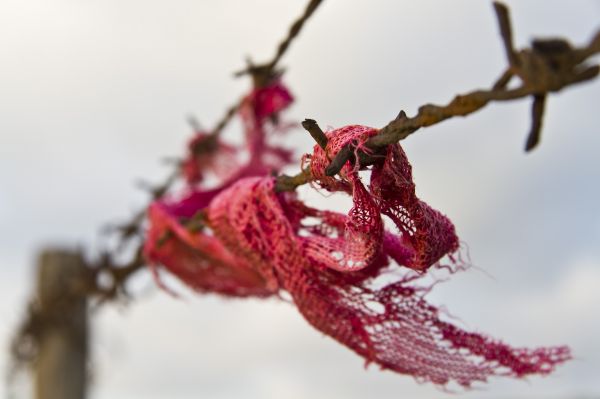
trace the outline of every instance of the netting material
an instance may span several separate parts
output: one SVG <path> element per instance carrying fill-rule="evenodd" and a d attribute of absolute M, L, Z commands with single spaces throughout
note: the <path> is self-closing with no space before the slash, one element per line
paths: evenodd
<path fill-rule="evenodd" d="M 357 272 L 341 272 L 319 264 L 306 249 L 306 243 L 312 233 L 319 238 L 327 228 L 340 229 L 341 220 L 347 223 L 350 217 L 319 212 L 300 205 L 292 196 L 274 194 L 274 180 L 270 178 L 243 179 L 215 198 L 208 207 L 208 218 L 215 235 L 230 250 L 247 259 L 261 271 L 269 270 L 276 279 L 280 288 L 289 292 L 301 313 L 316 328 L 357 352 L 369 362 L 374 362 L 383 367 L 441 385 L 454 381 L 467 387 L 475 381 L 484 381 L 489 376 L 502 374 L 520 377 L 535 373 L 545 374 L 552 370 L 555 365 L 569 358 L 569 350 L 564 347 L 530 350 L 513 348 L 479 334 L 470 333 L 440 319 L 439 311 L 423 299 L 425 289 L 417 285 L 418 275 L 413 273 L 398 277 L 381 288 L 374 286 L 374 278 L 389 269 L 388 256 L 383 248 L 368 266 Z M 322 217 L 323 227 L 319 232 L 303 228 L 301 221 L 304 216 Z"/>
<path fill-rule="evenodd" d="M 288 162 L 291 152 L 281 147 L 269 144 L 267 139 L 270 133 L 282 133 L 289 127 L 269 122 L 292 103 L 293 97 L 280 81 L 276 80 L 260 88 L 255 88 L 241 101 L 238 111 L 246 134 L 248 159 L 244 164 L 236 158 L 241 153 L 238 149 L 221 141 L 218 135 L 198 131 L 188 144 L 187 155 L 182 165 L 181 173 L 189 185 L 187 192 L 181 199 L 160 198 L 150 205 L 148 213 L 150 224 L 144 245 L 144 253 L 153 268 L 159 263 L 191 287 L 200 292 L 213 292 L 231 296 L 269 296 L 277 289 L 272 279 L 267 281 L 249 265 L 247 261 L 231 253 L 216 239 L 207 235 L 203 225 L 202 213 L 214 197 L 237 181 L 246 177 L 265 175 L 275 171 Z M 212 171 L 220 181 L 218 186 L 208 189 L 203 186 L 206 171 Z"/>
<path fill-rule="evenodd" d="M 207 171 L 214 173 L 220 180 L 228 180 L 239 167 L 236 157 L 237 148 L 222 142 L 219 138 L 206 132 L 196 132 L 188 144 L 187 155 L 182 164 L 182 173 L 188 184 L 193 185 L 201 183 L 203 180 Z"/>
<path fill-rule="evenodd" d="M 362 126 L 350 126 L 327 133 L 329 141 L 325 151 L 316 146 L 311 157 L 305 157 L 317 184 L 330 191 L 343 191 L 353 196 L 353 207 L 347 215 L 310 208 L 289 193 L 276 193 L 272 177 L 241 178 L 234 183 L 208 193 L 196 194 L 179 203 L 156 203 L 150 209 L 151 226 L 146 243 L 146 254 L 151 261 L 160 262 L 189 285 L 202 292 L 215 292 L 229 296 L 270 296 L 284 290 L 290 293 L 296 306 L 310 324 L 351 349 L 366 359 L 388 369 L 441 385 L 453 381 L 465 387 L 494 375 L 525 376 L 531 374 L 547 374 L 558 364 L 571 357 L 567 347 L 533 349 L 513 348 L 480 334 L 467 332 L 441 319 L 439 310 L 423 299 L 427 289 L 419 285 L 420 273 L 436 265 L 444 255 L 450 255 L 449 264 L 458 247 L 458 239 L 450 220 L 417 198 L 410 165 L 400 145 L 390 146 L 381 162 L 373 166 L 369 190 L 364 186 L 355 167 L 349 162 L 343 167 L 339 178 L 325 176 L 324 169 L 342 146 L 349 144 L 364 150 L 364 141 L 378 131 Z M 399 229 L 397 233 L 384 231 L 382 215 L 389 217 Z M 193 229 L 184 227 L 181 222 L 193 220 L 202 214 L 202 225 Z M 320 221 L 315 225 L 304 224 L 307 217 Z M 380 276 L 389 276 L 382 286 Z"/>
<path fill-rule="evenodd" d="M 242 150 L 222 141 L 219 136 L 203 131 L 196 132 L 188 144 L 187 153 L 182 165 L 182 174 L 190 187 L 197 189 L 202 183 L 207 172 L 211 172 L 222 182 L 221 186 L 227 186 L 243 177 L 268 174 L 290 163 L 292 156 L 292 152 L 280 146 L 269 144 L 267 139 L 272 134 L 282 134 L 294 125 L 275 123 L 279 113 L 291 105 L 293 98 L 290 92 L 278 79 L 264 87 L 254 89 L 241 101 L 238 112 L 243 124 L 246 140 L 245 148 L 248 152 L 248 160 L 244 163 L 240 162 L 239 157 Z M 272 118 L 274 123 L 269 123 Z"/>
<path fill-rule="evenodd" d="M 199 232 L 194 233 L 179 224 L 177 220 L 177 215 L 169 207 L 159 204 L 153 204 L 148 212 L 154 227 L 149 231 L 148 242 L 158 242 L 165 240 L 160 245 L 148 248 L 145 255 L 166 266 L 169 271 L 177 276 L 199 292 L 213 292 L 229 296 L 241 297 L 250 296 L 267 296 L 272 294 L 265 286 L 261 275 L 257 272 L 241 258 L 237 257 L 227 250 L 219 240 Z M 164 236 L 164 231 L 175 235 L 176 239 Z"/>
<path fill-rule="evenodd" d="M 358 125 L 350 125 L 328 133 L 328 142 L 325 150 L 315 145 L 311 156 L 305 157 L 305 161 L 310 158 L 310 170 L 320 186 L 329 191 L 344 191 L 352 194 L 355 205 L 350 213 L 362 212 L 364 231 L 371 233 L 370 241 L 381 242 L 381 214 L 390 218 L 402 234 L 398 237 L 388 236 L 389 251 L 398 263 L 416 270 L 424 270 L 433 265 L 446 254 L 451 255 L 458 249 L 459 241 L 453 225 L 449 219 L 417 198 L 412 176 L 412 168 L 400 145 L 388 146 L 387 153 L 381 163 L 374 166 L 372 170 L 370 192 L 368 194 L 359 178 L 357 169 L 350 161 L 345 164 L 339 174 L 340 178 L 326 176 L 325 169 L 343 146 L 352 145 L 356 153 L 360 150 L 369 152 L 364 144 L 367 139 L 377 133 L 376 129 Z"/>
<path fill-rule="evenodd" d="M 278 116 L 280 112 L 290 106 L 293 101 L 293 97 L 286 87 L 279 81 L 274 81 L 264 87 L 254 89 L 243 100 L 240 106 L 239 111 L 245 134 L 246 146 L 250 154 L 250 159 L 247 167 L 262 172 L 256 174 L 268 174 L 290 163 L 292 159 L 292 152 L 279 146 L 270 145 L 267 140 L 271 133 L 284 133 L 290 126 L 278 124 Z M 270 119 L 276 123 L 267 123 Z"/>

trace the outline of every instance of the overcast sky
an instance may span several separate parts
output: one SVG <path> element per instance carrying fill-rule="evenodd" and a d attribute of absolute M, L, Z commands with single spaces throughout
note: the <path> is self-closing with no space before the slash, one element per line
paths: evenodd
<path fill-rule="evenodd" d="M 248 81 L 231 79 L 248 54 L 258 61 L 269 58 L 291 22 L 303 9 L 305 1 L 93 0 L 1 0 L 0 5 L 0 322 L 0 341 L 5 349 L 30 293 L 35 252 L 45 244 L 80 245 L 94 251 L 101 245 L 98 232 L 105 223 L 125 218 L 147 200 L 132 184 L 138 177 L 158 182 L 168 171 L 159 159 L 181 154 L 190 130 L 184 119 L 191 114 L 211 127 L 226 107 L 248 89 Z M 549 97 L 541 147 L 528 156 L 522 150 L 529 123 L 529 100 L 493 105 L 465 119 L 453 120 L 417 133 L 403 143 L 413 165 L 419 196 L 452 218 L 477 267 L 436 288 L 429 298 L 457 315 L 467 328 L 483 331 L 517 346 L 569 344 L 577 357 L 550 377 L 521 381 L 494 379 L 480 390 L 459 395 L 466 398 L 567 398 L 600 396 L 600 211 L 599 112 L 600 80 Z M 273 300 L 226 300 L 213 296 L 196 296 L 169 280 L 187 299 L 177 300 L 156 289 L 146 272 L 133 282 L 142 294 L 128 308 L 106 306 L 94 319 L 94 399 L 215 398 L 439 398 L 447 395 L 428 385 L 418 385 L 412 378 L 363 366 L 362 358 L 308 326 L 293 306 Z M 298 99 L 287 118 L 299 120 L 310 116 L 326 127 L 359 124 L 382 127 L 402 109 L 413 115 L 419 105 L 429 102 L 444 103 L 457 93 L 490 85 L 506 66 L 490 1 L 457 1 L 325 0 L 282 62 L 288 69 L 285 79 Z M 576 44 L 585 43 L 600 26 L 600 0 L 561 1 L 510 1 L 517 45 L 525 45 L 535 35 L 567 36 Z M 299 155 L 313 146 L 307 135 L 300 132 L 289 141 Z M 300 195 L 321 207 L 332 204 L 303 188 Z M 5 350 L 0 355 L 0 373 L 8 361 Z M 236 125 L 227 132 L 235 141 Z"/>

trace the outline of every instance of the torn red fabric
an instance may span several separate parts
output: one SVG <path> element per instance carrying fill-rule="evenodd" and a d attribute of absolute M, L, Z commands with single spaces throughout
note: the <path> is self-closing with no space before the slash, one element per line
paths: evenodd
<path fill-rule="evenodd" d="M 244 99 L 244 103 L 250 105 L 254 115 L 254 118 L 259 122 L 263 122 L 265 119 L 277 114 L 287 108 L 293 101 L 293 97 L 287 87 L 278 79 L 277 79 L 264 86 L 265 87 L 256 88 Z"/>
<path fill-rule="evenodd" d="M 390 255 L 394 257 L 398 263 L 416 270 L 424 270 L 435 264 L 445 254 L 451 255 L 459 248 L 459 241 L 452 223 L 447 217 L 417 198 L 412 176 L 412 168 L 400 145 L 388 146 L 387 153 L 381 165 L 376 165 L 372 170 L 370 192 L 370 201 L 377 203 L 377 211 L 363 205 L 357 208 L 377 216 L 367 218 L 380 224 L 381 214 L 390 218 L 402 234 L 396 238 L 388 237 Z M 352 145 L 355 150 L 369 151 L 364 145 L 367 139 L 378 133 L 377 129 L 359 125 L 351 125 L 327 133 L 328 142 L 325 150 L 315 144 L 310 160 L 311 173 L 315 178 L 320 186 L 329 191 L 342 191 L 362 196 L 365 190 L 364 186 L 358 177 L 358 170 L 349 162 L 339 171 L 340 178 L 326 176 L 325 169 L 340 150 L 347 145 Z M 369 226 L 366 231 L 373 231 L 374 226 Z M 380 241 L 378 236 L 372 239 Z"/>
<path fill-rule="evenodd" d="M 278 125 L 278 114 L 289 106 L 293 102 L 293 98 L 289 91 L 278 79 L 265 86 L 255 89 L 243 99 L 239 109 L 239 114 L 241 118 L 245 134 L 246 145 L 250 154 L 249 164 L 256 168 L 260 166 L 266 168 L 265 174 L 278 170 L 291 162 L 293 153 L 279 146 L 274 146 L 268 143 L 268 137 L 273 133 L 284 133 L 290 125 Z"/>
<path fill-rule="evenodd" d="M 227 180 L 239 168 L 239 164 L 236 158 L 236 151 L 235 147 L 224 143 L 216 136 L 206 132 L 197 132 L 188 143 L 187 155 L 182 164 L 182 173 L 189 184 L 197 184 L 202 182 L 206 172 L 211 172 L 218 178 L 222 180 Z"/>
<path fill-rule="evenodd" d="M 367 362 L 374 362 L 384 368 L 411 375 L 418 379 L 444 385 L 451 381 L 466 386 L 494 375 L 504 375 L 521 377 L 532 374 L 547 374 L 558 364 L 570 358 L 570 351 L 565 347 L 533 349 L 513 348 L 481 334 L 467 332 L 441 319 L 439 310 L 423 298 L 427 290 L 417 284 L 419 275 L 405 273 L 390 279 L 379 289 L 376 278 L 399 267 L 388 266 L 388 255 L 383 247 L 371 263 L 359 271 L 341 272 L 328 267 L 322 267 L 307 248 L 307 241 L 341 229 L 342 216 L 332 217 L 331 213 L 323 213 L 319 230 L 303 227 L 301 215 L 315 217 L 316 211 L 302 211 L 288 195 L 277 195 L 274 191 L 274 180 L 270 178 L 243 179 L 216 197 L 209 206 L 208 218 L 215 235 L 233 252 L 245 257 L 260 270 L 274 270 L 281 289 L 289 292 L 300 312 L 313 326 L 363 356 Z"/>
<path fill-rule="evenodd" d="M 264 87 L 252 90 L 241 102 L 238 112 L 241 119 L 246 139 L 245 146 L 248 152 L 248 159 L 245 163 L 239 160 L 240 151 L 235 147 L 223 142 L 218 135 L 205 132 L 197 132 L 188 144 L 187 154 L 182 164 L 182 174 L 189 185 L 195 188 L 202 183 L 207 172 L 212 172 L 219 181 L 221 186 L 227 186 L 240 178 L 244 177 L 269 174 L 290 163 L 292 159 L 292 151 L 276 145 L 269 144 L 268 139 L 272 133 L 285 133 L 292 126 L 288 124 L 279 124 L 272 121 L 293 102 L 293 98 L 288 89 L 282 84 L 279 79 Z"/>
<path fill-rule="evenodd" d="M 533 374 L 546 374 L 571 357 L 567 347 L 529 349 L 512 347 L 479 333 L 468 332 L 442 319 L 439 310 L 424 299 L 430 288 L 418 283 L 426 270 L 440 265 L 440 259 L 446 255 L 452 265 L 458 248 L 458 238 L 449 219 L 416 197 L 411 167 L 400 145 L 389 146 L 381 162 L 372 167 L 370 185 L 365 187 L 355 167 L 349 162 L 343 167 L 339 178 L 325 177 L 324 170 L 330 159 L 346 144 L 365 150 L 364 142 L 378 131 L 355 124 L 327 133 L 329 142 L 325 151 L 316 146 L 308 161 L 317 184 L 328 190 L 345 192 L 352 196 L 353 205 L 348 214 L 314 209 L 304 204 L 293 193 L 275 193 L 275 178 L 267 176 L 244 178 L 218 192 L 180 204 L 153 205 L 150 212 L 151 227 L 146 244 L 146 254 L 150 261 L 160 262 L 189 285 L 201 291 L 234 296 L 268 296 L 287 291 L 302 314 L 311 325 L 354 351 L 366 360 L 391 370 L 440 385 L 455 382 L 466 387 L 495 375 L 522 377 Z M 198 211 L 202 211 L 204 226 L 192 232 L 184 226 L 194 221 Z M 384 230 L 383 217 L 390 218 L 398 230 L 394 232 Z M 308 217 L 318 224 L 307 224 Z"/>
<path fill-rule="evenodd" d="M 151 226 L 147 233 L 144 250 L 145 256 L 154 263 L 159 263 L 191 287 L 200 292 L 212 292 L 235 297 L 256 296 L 260 297 L 272 295 L 273 290 L 268 288 L 265 279 L 243 257 L 239 257 L 229 251 L 218 239 L 207 234 L 199 221 L 193 227 L 191 222 L 206 205 L 214 195 L 202 196 L 197 194 L 185 199 L 182 203 L 170 204 L 162 202 L 156 202 L 151 205 L 148 214 Z M 180 223 L 182 219 L 188 220 L 187 225 Z"/>
<path fill-rule="evenodd" d="M 216 195 L 237 181 L 246 177 L 268 175 L 288 163 L 291 158 L 291 152 L 281 147 L 268 144 L 268 133 L 285 130 L 285 126 L 278 130 L 269 120 L 291 104 L 293 97 L 281 82 L 277 80 L 263 88 L 255 89 L 242 100 L 239 110 L 246 136 L 249 159 L 243 164 L 238 161 L 236 148 L 222 142 L 217 135 L 198 131 L 188 144 L 188 154 L 182 165 L 182 174 L 190 186 L 186 195 L 177 202 L 167 198 L 158 199 L 151 204 L 148 213 L 150 224 L 144 247 L 145 256 L 154 264 L 160 264 L 193 288 L 202 292 L 210 291 L 232 296 L 263 296 L 272 294 L 276 289 L 274 278 L 262 279 L 269 273 L 257 274 L 243 258 L 237 258 L 228 252 L 217 239 L 207 236 L 202 221 L 197 219 Z M 201 186 L 206 171 L 212 171 L 218 179 L 216 187 L 208 189 Z"/>

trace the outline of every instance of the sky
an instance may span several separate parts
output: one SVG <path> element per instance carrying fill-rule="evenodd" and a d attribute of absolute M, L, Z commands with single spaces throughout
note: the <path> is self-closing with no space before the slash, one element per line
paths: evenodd
<path fill-rule="evenodd" d="M 231 78 L 249 56 L 258 61 L 269 59 L 291 22 L 304 8 L 304 1 L 261 1 L 57 0 L 1 0 L 0 5 L 0 315 L 0 374 L 9 362 L 6 349 L 31 293 L 36 252 L 47 245 L 85 248 L 92 253 L 103 247 L 102 226 L 125 219 L 147 202 L 146 194 L 134 187 L 139 178 L 158 183 L 169 171 L 160 159 L 180 155 L 191 132 L 185 118 L 192 114 L 205 126 L 213 126 L 227 106 L 249 89 L 248 80 Z M 600 161 L 599 112 L 600 80 L 553 94 L 548 100 L 541 147 L 528 155 L 522 151 L 529 126 L 530 100 L 491 105 L 475 114 L 424 129 L 402 143 L 413 166 L 418 195 L 451 218 L 476 267 L 436 287 L 428 298 L 458 316 L 466 328 L 486 332 L 516 346 L 570 345 L 576 358 L 547 378 L 533 377 L 525 381 L 496 378 L 474 391 L 452 395 L 467 398 L 600 398 L 600 289 Z M 224 398 L 444 398 L 450 395 L 408 377 L 364 366 L 361 358 L 308 325 L 292 305 L 274 300 L 231 300 L 192 293 L 172 279 L 166 280 L 185 297 L 178 300 L 157 289 L 146 272 L 131 281 L 137 296 L 130 305 L 109 305 L 93 314 L 93 399 Z M 357 123 L 381 128 L 403 108 L 411 116 L 422 103 L 447 103 L 455 94 L 490 85 L 506 66 L 490 1 L 457 1 L 325 0 L 282 61 L 287 70 L 285 80 L 298 100 L 285 117 L 294 121 L 313 117 L 325 128 Z M 585 44 L 600 26 L 600 0 L 516 2 L 510 1 L 517 47 L 539 36 L 565 36 L 575 44 Z M 332 202 L 303 187 L 299 194 L 314 205 L 345 211 L 349 203 Z M 288 140 L 299 156 L 313 145 L 309 136 L 300 131 Z M 232 140 L 239 140 L 235 123 L 225 134 Z M 26 396 L 27 386 L 16 389 Z"/>

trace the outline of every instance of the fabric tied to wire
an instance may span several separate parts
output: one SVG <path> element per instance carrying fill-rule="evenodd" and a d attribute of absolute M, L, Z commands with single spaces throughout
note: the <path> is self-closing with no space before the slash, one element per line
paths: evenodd
<path fill-rule="evenodd" d="M 342 191 L 350 193 L 353 197 L 355 206 L 351 209 L 351 222 L 362 213 L 361 223 L 364 227 L 364 231 L 371 232 L 371 241 L 381 242 L 381 214 L 389 217 L 401 233 L 400 237 L 387 235 L 386 241 L 388 252 L 399 264 L 417 270 L 425 270 L 434 264 L 445 255 L 451 255 L 458 250 L 459 241 L 452 223 L 447 217 L 416 197 L 411 165 L 399 144 L 388 146 L 387 153 L 381 163 L 372 168 L 370 194 L 365 188 L 358 175 L 358 169 L 349 162 L 344 165 L 339 174 L 341 178 L 326 176 L 325 171 L 330 162 L 344 146 L 352 146 L 357 154 L 358 150 L 370 152 L 364 145 L 367 139 L 378 133 L 377 129 L 359 125 L 351 125 L 327 133 L 328 142 L 325 150 L 315 144 L 311 157 L 305 157 L 305 161 L 310 158 L 310 167 L 311 173 L 321 187 L 329 191 Z"/>
<path fill-rule="evenodd" d="M 279 79 L 261 88 L 255 88 L 243 99 L 238 110 L 246 136 L 249 159 L 244 163 L 238 162 L 239 149 L 221 141 L 218 135 L 205 132 L 197 132 L 188 143 L 187 156 L 182 164 L 181 173 L 189 185 L 189 190 L 182 198 L 176 201 L 166 198 L 160 198 L 151 204 L 148 211 L 150 225 L 144 246 L 145 257 L 154 265 L 160 264 L 198 292 L 213 292 L 230 296 L 267 296 L 275 293 L 277 285 L 272 277 L 268 282 L 246 260 L 231 253 L 215 238 L 206 234 L 203 217 L 203 212 L 214 197 L 237 181 L 252 176 L 266 175 L 284 165 L 292 154 L 284 148 L 268 144 L 268 133 L 273 130 L 268 118 L 274 118 L 292 103 L 293 97 Z M 212 172 L 219 181 L 214 188 L 202 187 L 206 171 Z M 271 154 L 278 154 L 273 162 Z"/>
<path fill-rule="evenodd" d="M 275 80 L 264 87 L 253 89 L 242 101 L 237 112 L 241 118 L 246 138 L 246 148 L 248 152 L 248 159 L 245 163 L 239 160 L 241 149 L 222 141 L 217 134 L 201 131 L 196 133 L 188 143 L 187 153 L 181 168 L 183 176 L 190 187 L 196 187 L 203 183 L 207 172 L 212 173 L 222 185 L 228 186 L 233 182 L 243 177 L 267 174 L 289 164 L 292 158 L 292 152 L 280 146 L 269 144 L 268 138 L 271 133 L 279 134 L 284 133 L 295 125 L 278 123 L 278 115 L 292 104 L 293 98 L 286 86 L 279 80 Z"/>
<path fill-rule="evenodd" d="M 262 122 L 266 119 L 278 114 L 289 106 L 293 101 L 293 97 L 288 88 L 278 79 L 275 80 L 260 88 L 255 88 L 244 100 L 244 104 L 249 104 L 254 116 L 254 117 L 258 122 Z"/>
<path fill-rule="evenodd" d="M 182 172 L 188 184 L 193 185 L 201 183 L 204 179 L 206 172 L 211 172 L 218 178 L 222 180 L 226 180 L 232 176 L 234 172 L 240 167 L 238 160 L 236 159 L 237 149 L 229 144 L 224 143 L 215 135 L 205 132 L 197 132 L 188 143 L 188 149 L 186 157 L 182 164 Z"/>
<path fill-rule="evenodd" d="M 316 183 L 327 190 L 345 192 L 352 196 L 353 205 L 348 214 L 314 209 L 301 202 L 294 193 L 276 193 L 274 177 L 254 177 L 244 178 L 208 198 L 195 198 L 190 204 L 154 205 L 149 212 L 151 225 L 146 244 L 146 254 L 150 261 L 159 262 L 193 288 L 233 296 L 270 296 L 287 290 L 300 312 L 311 325 L 354 351 L 367 361 L 388 369 L 440 385 L 454 382 L 466 387 L 495 375 L 522 377 L 533 374 L 548 374 L 558 364 L 570 359 L 569 349 L 565 347 L 531 349 L 515 348 L 481 334 L 468 332 L 442 319 L 440 311 L 426 301 L 425 294 L 432 288 L 419 282 L 428 268 L 443 267 L 440 260 L 447 254 L 451 269 L 457 267 L 458 238 L 449 219 L 417 198 L 410 165 L 400 145 L 389 146 L 381 161 L 372 167 L 369 189 L 365 187 L 355 166 L 348 161 L 337 178 L 325 176 L 324 169 L 343 146 L 352 145 L 354 149 L 367 151 L 364 142 L 378 131 L 362 126 L 348 126 L 328 133 L 328 145 L 324 151 L 316 145 L 311 157 L 306 157 Z M 192 233 L 181 221 L 191 220 L 201 209 L 204 225 Z M 383 216 L 390 218 L 398 231 L 391 232 L 384 229 Z"/>
<path fill-rule="evenodd" d="M 274 170 L 278 170 L 291 162 L 293 153 L 287 149 L 269 144 L 267 140 L 270 135 L 284 133 L 296 124 L 282 124 L 279 120 L 279 114 L 291 105 L 293 98 L 290 92 L 278 79 L 267 85 L 253 90 L 242 100 L 239 111 L 245 134 L 246 146 L 250 153 L 249 167 L 256 169 L 260 167 L 264 169 L 264 174 L 268 174 Z"/>

